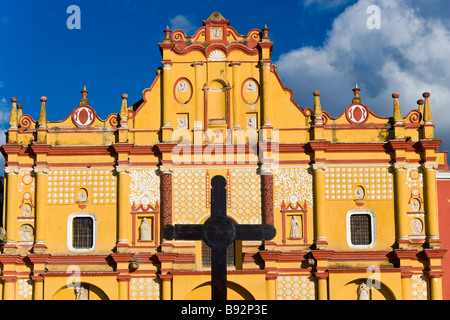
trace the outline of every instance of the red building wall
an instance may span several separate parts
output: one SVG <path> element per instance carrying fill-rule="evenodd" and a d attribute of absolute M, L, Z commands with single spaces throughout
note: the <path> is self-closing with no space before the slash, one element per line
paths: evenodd
<path fill-rule="evenodd" d="M 438 182 L 437 180 L 438 206 L 439 224 L 441 244 L 441 248 L 449 250 L 444 256 L 442 261 L 442 265 L 444 273 L 442 280 L 443 290 L 443 300 L 450 300 L 450 173 L 446 172 L 447 173 L 437 173 Z"/>

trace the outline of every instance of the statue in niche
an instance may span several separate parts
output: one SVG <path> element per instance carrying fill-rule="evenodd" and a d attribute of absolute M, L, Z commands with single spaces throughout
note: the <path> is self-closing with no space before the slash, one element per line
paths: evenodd
<path fill-rule="evenodd" d="M 86 288 L 82 286 L 78 287 L 75 287 L 76 299 L 77 300 L 89 300 L 88 298 L 89 290 Z"/>
<path fill-rule="evenodd" d="M 361 283 L 358 289 L 358 300 L 369 300 L 369 288 L 365 282 L 364 282 L 362 283 Z"/>
<path fill-rule="evenodd" d="M 297 217 L 297 216 L 293 215 L 291 220 L 290 223 L 291 229 L 290 234 L 290 238 L 293 239 L 299 239 L 301 238 L 300 233 L 300 223 Z"/>
<path fill-rule="evenodd" d="M 6 240 L 6 230 L 4 228 L 0 227 L 0 242 L 4 242 L 2 241 Z"/>
<path fill-rule="evenodd" d="M 417 200 L 416 199 L 412 201 L 411 202 L 411 208 L 413 212 L 417 212 L 420 211 L 421 207 L 421 203 Z"/>
<path fill-rule="evenodd" d="M 359 187 L 355 190 L 355 195 L 357 200 L 363 200 L 365 196 L 365 193 L 363 188 Z"/>
<path fill-rule="evenodd" d="M 25 204 L 22 208 L 22 216 L 25 217 L 30 217 L 32 212 L 31 206 L 30 206 L 27 204 Z"/>
<path fill-rule="evenodd" d="M 417 235 L 421 234 L 423 230 L 423 224 L 421 220 L 419 219 L 415 219 L 411 221 L 411 229 L 414 234 Z"/>
<path fill-rule="evenodd" d="M 144 241 L 151 241 L 151 229 L 149 224 L 147 220 L 147 218 L 143 218 L 141 223 L 140 230 L 140 236 L 139 240 Z"/>
<path fill-rule="evenodd" d="M 28 225 L 24 225 L 20 227 L 19 231 L 19 235 L 22 241 L 31 241 L 33 238 L 33 230 L 32 226 Z"/>
<path fill-rule="evenodd" d="M 78 194 L 78 202 L 86 202 L 88 199 L 88 195 L 86 190 L 80 190 Z"/>
<path fill-rule="evenodd" d="M 251 117 L 247 118 L 247 128 L 252 129 L 256 129 L 257 127 L 257 121 L 256 117 Z"/>

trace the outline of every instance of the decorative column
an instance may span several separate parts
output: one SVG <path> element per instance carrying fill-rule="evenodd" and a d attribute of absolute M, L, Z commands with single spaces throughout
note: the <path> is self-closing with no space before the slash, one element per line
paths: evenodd
<path fill-rule="evenodd" d="M 16 271 L 16 265 L 20 258 L 20 255 L 10 254 L 4 254 L 0 256 L 0 262 L 3 266 L 2 267 L 2 274 L 1 279 L 3 282 L 3 300 L 15 300 L 15 288 L 17 280 Z"/>
<path fill-rule="evenodd" d="M 418 253 L 418 250 L 410 249 L 394 249 L 395 254 L 400 261 L 401 277 L 401 284 L 402 300 L 412 300 L 411 291 L 411 278 L 413 274 L 412 265 L 413 261 L 416 257 Z"/>
<path fill-rule="evenodd" d="M 430 289 L 429 293 L 431 296 L 431 300 L 443 300 L 442 283 L 442 277 L 444 273 L 442 270 L 442 260 L 448 249 L 425 249 L 424 254 L 429 261 L 429 265 L 426 272 L 429 278 Z"/>
<path fill-rule="evenodd" d="M 399 248 L 407 248 L 409 244 L 408 230 L 408 218 L 407 214 L 408 208 L 408 198 L 406 184 L 406 164 L 402 163 L 396 163 L 392 166 L 394 173 L 394 199 L 395 217 L 397 233 L 397 237 L 396 241 Z"/>
<path fill-rule="evenodd" d="M 28 257 L 33 265 L 33 272 L 31 277 L 33 282 L 33 300 L 44 300 L 44 278 L 42 275 L 45 271 L 46 264 L 50 255 L 46 254 L 29 254 Z"/>
<path fill-rule="evenodd" d="M 116 264 L 116 269 L 119 273 L 116 278 L 118 283 L 118 300 L 129 300 L 129 282 L 131 278 L 129 274 L 129 264 L 133 254 L 129 253 L 116 253 L 110 255 L 114 260 Z"/>
<path fill-rule="evenodd" d="M 240 103 L 241 99 L 240 94 L 241 96 L 240 75 L 240 70 L 241 62 L 236 62 L 234 61 L 229 64 L 232 68 L 232 77 L 233 85 L 232 83 L 233 100 L 232 98 L 233 104 L 233 128 L 235 129 L 240 128 Z"/>
<path fill-rule="evenodd" d="M 423 175 L 424 186 L 423 190 L 424 190 L 425 223 L 427 239 L 428 246 L 431 248 L 439 248 L 440 244 L 439 235 L 438 209 L 437 202 L 437 188 L 436 175 L 437 163 L 424 163 L 421 168 Z"/>
<path fill-rule="evenodd" d="M 6 181 L 6 193 L 5 197 L 6 203 L 6 243 L 3 248 L 3 253 L 14 253 L 16 248 L 16 229 L 17 213 L 18 205 L 16 196 L 17 194 L 17 178 L 19 171 L 19 167 L 5 167 Z"/>
<path fill-rule="evenodd" d="M 168 170 L 163 172 L 161 176 L 162 196 L 162 206 L 161 206 L 163 226 L 172 225 L 172 172 Z"/>
<path fill-rule="evenodd" d="M 130 212 L 129 194 L 130 178 L 129 174 L 130 172 L 130 166 L 116 166 L 116 171 L 118 174 L 118 187 L 117 220 L 117 242 L 116 246 L 118 252 L 126 252 L 129 246 L 128 231 L 128 223 Z"/>
<path fill-rule="evenodd" d="M 202 144 L 202 137 L 201 133 L 206 124 L 203 124 L 204 116 L 204 95 L 203 88 L 204 84 L 203 73 L 203 68 L 204 62 L 195 62 L 191 65 L 195 68 L 195 89 L 194 87 L 195 95 L 195 107 L 194 130 L 194 144 Z M 196 135 L 196 133 L 200 133 L 199 138 Z"/>
<path fill-rule="evenodd" d="M 172 123 L 175 119 L 174 111 L 173 94 L 172 86 L 173 84 L 171 77 L 172 61 L 163 61 L 162 64 L 163 65 L 162 82 L 163 89 L 162 104 L 163 125 L 161 131 L 162 129 L 162 141 L 165 143 L 172 142 L 172 137 L 173 127 Z"/>
<path fill-rule="evenodd" d="M 273 177 L 273 171 L 263 166 L 261 168 L 262 197 L 263 223 L 265 225 L 274 225 L 274 197 L 273 182 L 274 184 Z"/>
<path fill-rule="evenodd" d="M 314 202 L 313 209 L 315 232 L 315 241 L 316 249 L 325 249 L 328 244 L 326 234 L 326 220 L 327 222 L 325 211 L 325 176 L 326 164 L 312 164 L 313 178 L 313 188 Z"/>
<path fill-rule="evenodd" d="M 258 252 L 264 263 L 264 269 L 267 273 L 266 274 L 266 296 L 267 300 L 276 300 L 276 280 L 278 275 L 277 270 L 277 266 L 278 260 L 282 253 L 281 251 L 266 250 Z"/>
<path fill-rule="evenodd" d="M 328 279 L 329 275 L 328 270 L 330 257 L 333 255 L 333 251 L 327 250 L 312 250 L 311 252 L 316 262 L 315 269 L 313 272 L 315 278 L 317 282 L 317 286 L 316 291 L 317 300 L 329 300 L 328 293 Z"/>
<path fill-rule="evenodd" d="M 272 128 L 272 112 L 271 89 L 271 60 L 261 60 L 262 70 L 262 97 L 263 123 L 263 127 L 268 128 Z"/>
<path fill-rule="evenodd" d="M 262 105 L 263 121 L 263 127 L 268 128 L 272 128 L 272 111 L 271 88 L 271 50 L 273 46 L 273 42 L 271 42 L 268 35 L 269 31 L 266 24 L 262 31 L 263 36 L 260 43 L 261 51 L 261 78 L 262 100 L 261 107 Z"/>
<path fill-rule="evenodd" d="M 162 300 L 172 300 L 172 283 L 173 277 L 170 271 L 173 270 L 173 263 L 177 255 L 176 253 L 170 252 L 161 252 L 155 253 L 160 263 L 160 273 L 158 276 L 161 282 L 162 289 L 162 294 L 161 296 Z"/>
<path fill-rule="evenodd" d="M 47 227 L 48 221 L 47 217 L 46 202 L 47 181 L 48 177 L 47 177 L 49 170 L 47 166 L 34 166 L 34 172 L 36 176 L 35 201 L 35 242 L 33 248 L 33 252 L 38 253 L 44 253 L 47 248 L 45 243 L 45 239 L 47 234 Z"/>

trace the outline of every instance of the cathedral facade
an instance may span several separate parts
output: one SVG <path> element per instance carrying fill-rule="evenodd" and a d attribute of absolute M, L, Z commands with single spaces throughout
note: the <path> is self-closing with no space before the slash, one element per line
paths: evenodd
<path fill-rule="evenodd" d="M 356 85 L 341 116 L 333 118 L 322 107 L 318 90 L 309 97 L 313 108 L 303 108 L 294 101 L 292 90 L 285 87 L 271 59 L 273 45 L 266 27 L 240 35 L 223 16 L 215 12 L 194 35 L 188 36 L 183 31 L 166 29 L 160 47 L 162 62 L 152 86 L 142 92 L 142 100 L 131 105 L 125 93 L 119 98 L 117 112 L 101 120 L 89 102 L 87 88 L 83 88 L 81 100 L 65 120 L 47 121 L 46 108 L 47 98 L 42 96 L 39 120 L 32 119 L 14 97 L 6 143 L 1 148 L 5 161 L 4 211 L 2 232 L 0 297 L 5 300 L 164 300 L 211 299 L 211 249 L 203 240 L 165 240 L 162 231 L 167 226 L 204 224 L 211 215 L 211 205 L 218 202 L 211 183 L 217 176 L 225 181 L 224 202 L 227 217 L 237 225 L 272 225 L 277 230 L 274 239 L 236 240 L 227 249 L 228 299 L 265 300 L 381 300 L 437 300 L 450 298 L 445 289 L 447 273 L 446 250 L 449 207 L 447 197 L 450 184 L 446 153 L 438 151 L 442 140 L 435 139 L 430 94 L 424 93 L 416 109 L 407 111 L 400 106 L 398 93 L 393 94 L 393 113 L 385 117 L 374 114 L 363 102 L 361 91 Z"/>

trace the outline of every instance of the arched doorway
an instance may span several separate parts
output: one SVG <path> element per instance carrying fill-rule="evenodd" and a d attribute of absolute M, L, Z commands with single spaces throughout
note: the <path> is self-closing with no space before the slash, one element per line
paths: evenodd
<path fill-rule="evenodd" d="M 81 290 L 87 290 L 85 297 L 89 300 L 109 300 L 109 298 L 103 290 L 96 286 L 92 284 L 88 283 L 80 283 L 80 286 L 77 288 L 84 288 Z M 77 295 L 80 296 L 80 290 L 77 290 L 74 285 L 69 286 L 65 286 L 56 291 L 51 300 L 77 300 Z"/>
<path fill-rule="evenodd" d="M 228 281 L 227 284 L 227 296 L 228 300 L 255 300 L 252 294 L 248 290 L 234 282 Z M 211 282 L 206 282 L 193 289 L 185 298 L 185 300 L 211 300 Z"/>

